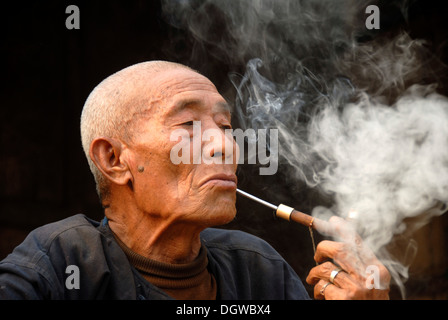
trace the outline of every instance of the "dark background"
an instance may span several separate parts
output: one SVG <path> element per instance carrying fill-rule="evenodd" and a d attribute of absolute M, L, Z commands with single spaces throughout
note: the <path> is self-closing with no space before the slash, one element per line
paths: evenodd
<path fill-rule="evenodd" d="M 81 147 L 79 128 L 79 118 L 85 100 L 92 89 L 103 79 L 122 68 L 142 61 L 158 59 L 175 61 L 189 65 L 201 72 L 214 82 L 222 94 L 231 102 L 234 94 L 228 76 L 229 72 L 244 72 L 244 65 L 236 65 L 216 59 L 210 52 L 214 49 L 197 45 L 186 31 L 173 28 L 162 18 L 160 1 L 73 1 L 35 1 L 11 4 L 2 8 L 0 48 L 2 74 L 0 120 L 0 259 L 4 258 L 33 228 L 79 213 L 98 220 L 102 218 L 102 211 L 98 201 L 93 180 Z M 307 228 L 281 221 L 273 221 L 272 211 L 245 199 L 238 198 L 237 205 L 239 212 L 236 219 L 227 227 L 240 229 L 258 235 L 273 245 L 286 259 L 303 279 L 314 264 L 311 242 Z M 417 257 L 410 269 L 410 280 L 406 283 L 408 299 L 448 299 L 448 274 L 447 247 L 448 223 L 446 215 L 435 219 L 415 235 L 419 248 Z M 429 40 L 434 52 L 445 62 L 447 57 L 446 43 L 448 34 L 445 22 L 446 12 L 439 1 L 412 1 L 407 23 L 396 9 L 387 6 L 387 0 L 380 3 L 382 32 L 405 27 L 412 36 Z M 288 186 L 283 183 L 281 166 L 276 176 L 256 177 L 247 165 L 242 165 L 238 170 L 239 187 L 274 203 L 284 203 L 309 213 L 315 205 L 325 203 L 314 191 L 301 186 Z M 75 3 L 80 9 L 81 26 L 80 30 L 69 30 L 65 27 L 66 7 Z M 392 297 L 401 298 L 393 289 Z"/>

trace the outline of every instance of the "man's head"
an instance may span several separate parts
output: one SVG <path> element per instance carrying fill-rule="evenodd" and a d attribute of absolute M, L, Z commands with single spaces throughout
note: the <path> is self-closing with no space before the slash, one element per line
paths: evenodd
<path fill-rule="evenodd" d="M 205 77 L 185 66 L 169 62 L 153 61 L 135 65 L 122 70 L 104 80 L 92 91 L 85 104 L 81 118 L 81 132 L 83 147 L 96 181 L 98 190 L 104 206 L 112 206 L 120 211 L 134 206 L 139 210 L 167 219 L 177 219 L 181 216 L 206 222 L 208 218 L 215 221 L 211 224 L 228 222 L 235 215 L 235 195 L 236 183 L 227 181 L 235 179 L 236 163 L 236 143 L 224 134 L 224 130 L 230 128 L 230 114 L 226 103 L 213 84 Z M 194 134 L 192 125 L 194 121 L 201 124 L 201 131 L 211 129 L 221 132 L 219 139 L 201 140 L 203 157 L 232 157 L 231 163 L 211 164 L 190 162 L 186 163 L 174 164 L 170 157 L 172 148 L 179 142 L 170 140 L 172 132 L 181 129 L 189 133 L 188 140 L 193 140 Z M 189 147 L 193 150 L 193 142 Z"/>

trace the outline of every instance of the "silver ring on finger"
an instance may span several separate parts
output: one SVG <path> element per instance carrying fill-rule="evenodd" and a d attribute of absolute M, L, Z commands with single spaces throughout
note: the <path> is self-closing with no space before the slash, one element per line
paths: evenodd
<path fill-rule="evenodd" d="M 324 297 L 325 297 L 325 290 L 327 287 L 328 286 L 332 284 L 331 282 L 327 282 L 325 285 L 324 284 L 320 290 L 320 294 Z"/>
<path fill-rule="evenodd" d="M 331 272 L 330 277 L 329 279 L 330 283 L 334 284 L 334 280 L 339 273 L 340 271 L 341 273 L 342 269 L 338 267 L 338 268 L 335 269 Z"/>

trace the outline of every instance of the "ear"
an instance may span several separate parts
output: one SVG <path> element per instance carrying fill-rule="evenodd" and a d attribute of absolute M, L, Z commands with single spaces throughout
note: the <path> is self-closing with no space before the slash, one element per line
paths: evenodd
<path fill-rule="evenodd" d="M 90 150 L 90 157 L 97 167 L 107 179 L 116 184 L 120 185 L 124 185 L 131 181 L 132 181 L 132 175 L 127 164 L 124 152 L 124 147 L 122 143 L 115 139 L 102 137 L 96 139 L 91 143 Z"/>

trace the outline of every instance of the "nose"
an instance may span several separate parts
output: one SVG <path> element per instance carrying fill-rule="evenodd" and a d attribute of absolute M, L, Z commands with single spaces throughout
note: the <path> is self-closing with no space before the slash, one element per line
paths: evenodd
<path fill-rule="evenodd" d="M 239 156 L 239 148 L 236 142 L 233 137 L 231 128 L 225 130 L 215 125 L 215 126 L 207 128 L 202 135 L 203 146 L 202 147 L 202 155 L 204 163 L 209 164 L 215 163 L 216 164 L 236 164 L 238 160 Z"/>

